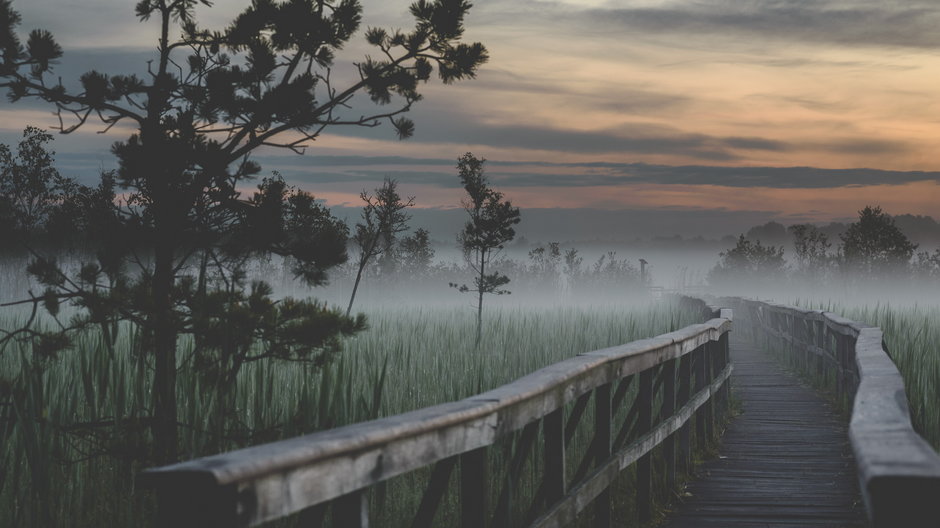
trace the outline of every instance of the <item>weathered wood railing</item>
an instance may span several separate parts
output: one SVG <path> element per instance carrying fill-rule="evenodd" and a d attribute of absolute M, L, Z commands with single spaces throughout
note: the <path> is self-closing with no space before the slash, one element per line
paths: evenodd
<path fill-rule="evenodd" d="M 696 442 L 701 445 L 712 435 L 717 412 L 728 400 L 730 310 L 712 309 L 711 320 L 660 336 L 583 354 L 542 369 L 506 385 L 472 397 L 395 416 L 149 470 L 140 474 L 139 485 L 157 489 L 158 526 L 248 526 L 300 512 L 305 526 L 320 526 L 330 508 L 333 527 L 360 527 L 369 525 L 367 489 L 397 475 L 431 466 L 430 479 L 411 526 L 430 526 L 458 467 L 459 518 L 461 527 L 516 526 L 548 527 L 565 525 L 593 503 L 595 526 L 611 526 L 611 485 L 623 470 L 636 463 L 636 510 L 641 520 L 649 519 L 652 500 L 652 450 L 660 445 L 666 484 L 674 486 L 677 468 L 687 471 L 691 463 L 693 416 Z M 511 510 L 527 512 L 524 519 L 512 519 L 510 505 L 522 466 L 540 438 L 541 476 L 533 502 Z M 566 467 L 566 448 L 592 398 L 594 402 L 592 439 L 577 470 L 572 475 Z M 516 438 L 504 479 L 490 476 L 488 448 L 509 435 Z M 636 394 L 621 425 L 611 419 L 629 403 L 627 393 Z"/>
<path fill-rule="evenodd" d="M 851 408 L 850 438 L 857 465 L 860 487 L 871 524 L 875 527 L 940 527 L 940 457 L 912 427 L 902 378 L 885 347 L 881 329 L 858 323 L 831 313 L 742 299 L 722 299 L 722 303 L 735 309 L 737 330 L 749 329 L 789 356 L 797 367 L 834 389 L 838 399 Z"/>

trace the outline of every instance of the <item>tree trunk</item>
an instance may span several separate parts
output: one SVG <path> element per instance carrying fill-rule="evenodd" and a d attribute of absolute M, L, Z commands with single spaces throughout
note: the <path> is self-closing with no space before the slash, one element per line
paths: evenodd
<path fill-rule="evenodd" d="M 365 265 L 365 260 L 362 260 L 359 265 L 354 285 L 349 302 L 346 312 L 346 316 L 349 318 L 353 304 L 361 279 L 362 275 Z"/>
<path fill-rule="evenodd" d="M 363 248 L 363 252 L 361 255 L 357 273 L 350 299 L 346 312 L 346 316 L 349 318 L 353 304 L 364 269 L 368 261 L 373 255 L 377 242 L 378 235 L 376 235 L 369 245 L 368 249 Z"/>
<path fill-rule="evenodd" d="M 150 320 L 152 333 L 155 368 L 153 390 L 154 423 L 152 427 L 155 445 L 155 462 L 160 465 L 172 463 L 177 460 L 176 350 L 177 333 L 173 320 L 173 310 L 171 292 L 174 285 L 172 243 L 166 235 L 159 234 L 155 249 L 155 266 L 152 287 L 152 293 L 154 297 L 154 310 Z"/>
<path fill-rule="evenodd" d="M 480 274 L 477 286 L 478 293 L 477 324 L 475 346 L 479 346 L 482 336 L 482 312 L 485 278 L 485 253 L 481 252 L 480 269 Z"/>

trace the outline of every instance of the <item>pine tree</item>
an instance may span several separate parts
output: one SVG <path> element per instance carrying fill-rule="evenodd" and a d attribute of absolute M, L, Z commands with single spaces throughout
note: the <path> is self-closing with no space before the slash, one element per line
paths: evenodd
<path fill-rule="evenodd" d="M 361 27 L 362 7 L 358 0 L 255 0 L 224 31 L 209 31 L 199 26 L 193 15 L 196 5 L 211 6 L 210 0 L 139 0 L 135 13 L 142 22 L 154 21 L 160 34 L 146 75 L 107 75 L 93 70 L 81 75 L 77 91 L 53 72 L 64 52 L 49 31 L 31 30 L 24 43 L 16 31 L 22 19 L 9 0 L 0 0 L 0 87 L 6 88 L 10 100 L 39 99 L 54 106 L 64 134 L 72 132 L 99 118 L 105 133 L 118 124 L 130 125 L 136 132 L 112 147 L 120 165 L 115 180 L 123 198 L 114 233 L 132 233 L 136 245 L 146 247 L 150 259 L 139 259 L 135 248 L 111 248 L 105 261 L 86 263 L 80 277 L 69 277 L 51 259 L 38 259 L 30 269 L 48 289 L 28 301 L 54 309 L 65 300 L 85 309 L 89 320 L 129 320 L 139 325 L 144 336 L 143 349 L 153 363 L 152 389 L 154 460 L 163 464 L 177 459 L 176 347 L 179 335 L 230 328 L 238 316 L 252 323 L 229 337 L 197 336 L 209 355 L 232 366 L 244 358 L 244 340 L 274 338 L 263 357 L 306 357 L 331 347 L 338 335 L 362 329 L 364 321 L 347 319 L 314 301 L 274 304 L 263 285 L 248 287 L 237 265 L 249 254 L 273 252 L 293 258 L 296 274 L 312 285 L 323 284 L 328 269 L 345 260 L 346 231 L 308 194 L 292 188 L 276 177 L 263 182 L 254 197 L 244 200 L 237 188 L 262 170 L 249 156 L 260 147 L 288 149 L 300 153 L 327 128 L 391 125 L 400 139 L 413 135 L 414 123 L 402 115 L 421 99 L 419 84 L 430 80 L 433 72 L 446 84 L 473 77 L 488 55 L 482 43 L 461 43 L 464 18 L 471 4 L 465 0 L 418 0 L 409 7 L 416 26 L 407 32 L 368 28 L 363 36 L 379 53 L 354 64 L 358 75 L 347 85 L 336 85 L 334 57 Z M 31 337 L 43 342 L 51 355 L 67 348 L 66 329 L 53 336 L 28 327 L 3 339 Z M 356 95 L 365 93 L 373 104 L 360 115 L 350 113 Z M 214 282 L 224 283 L 228 293 L 211 291 Z M 125 266 L 137 266 L 137 273 L 126 274 Z"/>

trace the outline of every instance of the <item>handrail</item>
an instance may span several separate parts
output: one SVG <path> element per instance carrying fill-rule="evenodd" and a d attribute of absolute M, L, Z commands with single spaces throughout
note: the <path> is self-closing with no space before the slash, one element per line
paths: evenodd
<path fill-rule="evenodd" d="M 545 469 L 530 526 L 556 526 L 580 512 L 594 499 L 599 512 L 611 510 L 608 488 L 616 475 L 630 464 L 637 463 L 637 501 L 640 518 L 649 518 L 651 468 L 649 451 L 663 443 L 669 483 L 675 483 L 677 435 L 681 469 L 690 467 L 690 419 L 696 415 L 696 437 L 701 445 L 713 434 L 714 402 L 727 403 L 727 380 L 732 370 L 727 350 L 732 311 L 723 309 L 706 322 L 655 337 L 587 353 L 556 363 L 495 389 L 465 399 L 384 418 L 144 471 L 138 478 L 139 486 L 157 489 L 159 526 L 250 526 L 303 510 L 316 525 L 331 502 L 335 526 L 367 526 L 368 516 L 365 489 L 391 477 L 432 465 L 434 469 L 414 526 L 430 525 L 454 467 L 460 465 L 461 524 L 465 527 L 485 527 L 509 510 L 501 501 L 492 512 L 487 503 L 492 479 L 486 478 L 487 447 L 507 435 L 522 430 L 522 441 L 535 439 L 541 421 Z M 595 401 L 594 438 L 584 461 L 587 472 L 568 489 L 564 448 L 592 394 Z M 637 398 L 620 432 L 612 431 L 612 408 L 622 403 L 635 374 L 639 378 Z M 659 403 L 660 422 L 654 423 L 654 401 Z M 565 425 L 565 406 L 574 402 L 574 406 Z M 638 438 L 626 444 L 630 433 Z"/>
<path fill-rule="evenodd" d="M 832 313 L 771 303 L 726 297 L 721 301 L 735 307 L 739 325 L 759 331 L 793 357 L 805 372 L 834 380 L 837 396 L 851 407 L 849 435 L 856 461 L 860 486 L 869 519 L 873 527 L 936 527 L 940 522 L 940 457 L 912 426 L 902 377 L 883 344 L 882 329 L 858 323 Z"/>

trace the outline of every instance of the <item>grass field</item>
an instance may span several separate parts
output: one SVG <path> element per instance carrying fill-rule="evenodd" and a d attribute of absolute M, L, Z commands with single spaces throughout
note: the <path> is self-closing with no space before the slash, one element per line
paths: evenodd
<path fill-rule="evenodd" d="M 216 393 L 188 367 L 187 342 L 181 342 L 179 389 L 182 457 L 187 458 L 334 427 L 468 396 L 494 387 L 578 353 L 660 334 L 697 322 L 699 316 L 668 302 L 568 307 L 503 307 L 486 312 L 482 346 L 474 347 L 475 327 L 470 309 L 412 306 L 368 310 L 370 330 L 346 341 L 341 358 L 320 371 L 298 363 L 257 363 L 248 365 L 239 375 L 235 393 L 236 423 L 220 423 L 215 417 Z M 134 330 L 125 327 L 113 356 L 95 334 L 83 335 L 74 349 L 46 365 L 24 348 L 7 347 L 0 356 L 0 374 L 13 404 L 3 407 L 7 419 L 0 448 L 0 526 L 47 524 L 77 526 L 146 524 L 153 499 L 134 491 L 134 477 L 142 468 L 136 457 L 149 441 L 146 419 L 150 402 L 148 361 L 135 352 Z M 408 489 L 418 483 L 399 482 L 389 493 L 391 505 L 404 504 L 416 493 Z M 394 510 L 383 514 L 386 519 L 397 519 Z M 0 322 L 11 327 L 16 322 L 8 317 Z M 223 438 L 216 433 L 223 428 L 229 433 Z"/>
<path fill-rule="evenodd" d="M 420 305 L 363 305 L 371 328 L 346 342 L 338 360 L 320 370 L 302 364 L 261 362 L 247 365 L 240 374 L 235 391 L 235 420 L 219 421 L 217 391 L 190 368 L 189 343 L 181 340 L 179 391 L 181 457 L 190 458 L 321 430 L 466 397 L 497 386 L 578 353 L 656 335 L 699 322 L 699 316 L 670 302 L 560 306 L 501 306 L 486 310 L 483 343 L 474 348 L 475 329 L 472 311 L 464 306 Z M 150 403 L 150 363 L 136 352 L 134 330 L 124 327 L 113 355 L 92 332 L 81 337 L 76 347 L 54 362 L 39 362 L 26 347 L 9 346 L 0 352 L 0 396 L 6 394 L 0 413 L 0 526 L 42 525 L 59 526 L 147 525 L 152 515 L 153 498 L 134 489 L 134 477 L 142 468 L 139 455 L 150 442 L 146 420 Z M 837 303 L 801 300 L 793 303 L 823 309 L 884 328 L 887 347 L 904 375 L 915 425 L 935 447 L 940 447 L 940 350 L 940 306 Z M 371 494 L 378 525 L 398 526 L 413 511 L 428 477 L 425 470 L 394 479 Z M 492 452 L 496 466 L 511 452 L 512 439 Z M 442 527 L 456 507 L 455 497 L 448 496 L 441 511 Z M 573 465 L 585 441 L 577 436 L 570 448 Z M 14 315 L 2 314 L 0 324 L 11 329 L 16 323 Z M 537 464 L 528 464 L 529 483 L 539 479 Z M 630 487 L 629 471 L 620 487 Z"/>

